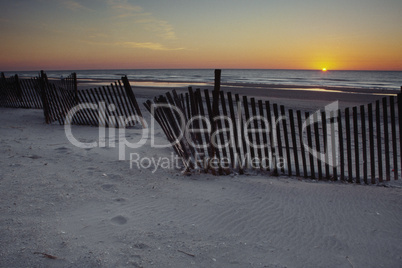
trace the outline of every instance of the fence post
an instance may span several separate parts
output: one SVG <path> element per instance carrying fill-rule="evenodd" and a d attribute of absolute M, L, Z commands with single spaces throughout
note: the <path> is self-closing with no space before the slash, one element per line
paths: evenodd
<path fill-rule="evenodd" d="M 16 92 L 18 100 L 22 103 L 23 103 L 23 107 L 24 105 L 23 101 L 24 102 L 22 98 L 22 90 L 20 85 L 19 78 L 17 74 L 15 74 L 15 78 L 14 79 Z"/>
<path fill-rule="evenodd" d="M 212 101 L 212 118 L 214 118 L 219 115 L 219 100 L 220 94 L 221 74 L 221 70 L 217 69 L 216 68 L 215 73 L 214 88 L 212 96 L 213 100 Z M 212 124 L 213 128 L 213 132 L 214 132 L 216 128 L 216 124 L 214 123 Z"/>
<path fill-rule="evenodd" d="M 74 90 L 75 100 L 75 104 L 77 105 L 79 104 L 78 95 L 78 89 L 77 76 L 75 72 L 71 75 L 73 75 L 73 84 Z"/>
<path fill-rule="evenodd" d="M 40 71 L 39 83 L 41 92 L 41 96 L 43 105 L 43 109 L 46 123 L 49 124 L 50 124 L 51 120 L 50 119 L 49 109 L 49 105 L 47 97 L 46 89 L 47 85 L 47 77 L 43 70 Z"/>
<path fill-rule="evenodd" d="M 213 119 L 214 117 L 219 115 L 219 101 L 220 93 L 221 75 L 221 71 L 220 69 L 216 69 L 215 72 L 215 77 L 214 84 L 212 110 L 213 114 L 212 115 Z M 214 125 L 213 123 L 214 128 L 216 127 L 215 123 Z"/>
<path fill-rule="evenodd" d="M 401 93 L 398 94 L 398 112 L 399 130 L 399 137 L 400 153 L 401 169 L 402 167 L 402 85 L 401 87 Z"/>
<path fill-rule="evenodd" d="M 123 84 L 127 95 L 131 102 L 133 104 L 136 111 L 137 115 L 140 120 L 141 125 L 142 123 L 143 128 L 146 128 L 146 125 L 142 116 L 142 114 L 137 102 L 134 94 L 130 84 L 128 80 L 127 76 L 123 76 L 125 77 L 122 77 Z"/>

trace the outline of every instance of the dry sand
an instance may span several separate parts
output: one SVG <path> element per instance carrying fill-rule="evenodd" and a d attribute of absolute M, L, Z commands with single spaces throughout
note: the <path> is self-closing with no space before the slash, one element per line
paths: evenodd
<path fill-rule="evenodd" d="M 399 185 L 367 186 L 329 182 L 320 182 L 283 177 L 271 177 L 266 174 L 237 175 L 216 177 L 208 174 L 184 175 L 177 169 L 139 169 L 134 165 L 131 169 L 129 161 L 118 161 L 118 149 L 109 147 L 86 149 L 77 148 L 67 140 L 63 126 L 44 124 L 43 111 L 0 108 L 0 267 L 402 267 L 402 189 Z M 152 149 L 149 139 L 144 146 L 126 151 L 136 153 L 143 157 L 171 157 L 172 148 Z M 99 133 L 96 127 L 73 126 L 73 135 L 82 142 L 96 141 Z M 314 102 L 277 95 L 279 101 L 299 108 L 319 106 L 327 101 L 324 95 Z M 139 102 L 160 92 L 144 88 L 136 91 Z M 133 142 L 139 140 L 143 130 L 135 128 L 126 130 L 127 139 Z M 159 128 L 155 135 L 157 143 L 166 140 Z M 144 110 L 145 118 L 149 123 L 150 117 Z"/>

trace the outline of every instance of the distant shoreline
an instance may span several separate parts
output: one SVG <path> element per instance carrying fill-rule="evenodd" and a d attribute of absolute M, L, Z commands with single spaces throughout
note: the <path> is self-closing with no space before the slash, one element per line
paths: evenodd
<path fill-rule="evenodd" d="M 286 89 L 290 90 L 301 89 L 313 91 L 321 90 L 330 91 L 346 91 L 359 93 L 363 92 L 385 94 L 394 94 L 399 93 L 402 83 L 402 72 L 394 71 L 330 71 L 324 72 L 317 70 L 268 70 L 246 69 L 222 69 L 221 84 L 228 87 L 245 87 Z M 106 82 L 108 83 L 118 79 L 126 75 L 133 85 L 144 87 L 171 87 L 206 86 L 213 85 L 214 81 L 214 73 L 212 69 L 135 69 L 131 69 L 123 70 L 117 69 L 115 70 L 87 70 L 65 71 L 45 71 L 49 78 L 59 79 L 62 77 L 66 77 L 72 72 L 76 72 L 78 79 L 83 83 L 97 83 Z M 10 76 L 16 73 L 21 77 L 33 77 L 38 75 L 38 72 L 31 71 L 21 72 L 5 72 L 6 76 Z"/>

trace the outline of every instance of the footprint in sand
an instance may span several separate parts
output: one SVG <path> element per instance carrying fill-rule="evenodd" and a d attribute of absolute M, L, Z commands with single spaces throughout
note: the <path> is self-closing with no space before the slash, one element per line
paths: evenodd
<path fill-rule="evenodd" d="M 101 186 L 103 190 L 110 192 L 116 192 L 117 190 L 115 185 L 113 184 L 105 184 Z"/>
<path fill-rule="evenodd" d="M 146 249 L 150 247 L 146 244 L 142 243 L 137 243 L 136 245 L 135 243 L 133 247 L 139 249 Z"/>
<path fill-rule="evenodd" d="M 37 159 L 43 158 L 41 156 L 35 155 L 30 155 L 26 157 L 36 160 Z"/>
<path fill-rule="evenodd" d="M 69 149 L 65 147 L 58 147 L 60 148 L 56 148 L 55 150 L 60 153 L 63 153 L 68 151 Z"/>
<path fill-rule="evenodd" d="M 120 216 L 113 217 L 111 220 L 112 223 L 120 225 L 123 225 L 127 223 L 127 218 L 124 217 L 124 216 L 118 215 Z"/>

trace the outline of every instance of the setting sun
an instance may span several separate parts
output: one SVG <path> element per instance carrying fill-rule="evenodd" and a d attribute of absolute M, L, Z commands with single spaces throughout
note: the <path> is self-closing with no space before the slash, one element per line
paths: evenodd
<path fill-rule="evenodd" d="M 322 68 L 322 71 L 325 72 L 327 71 L 327 68 L 323 67 L 325 68 Z"/>

